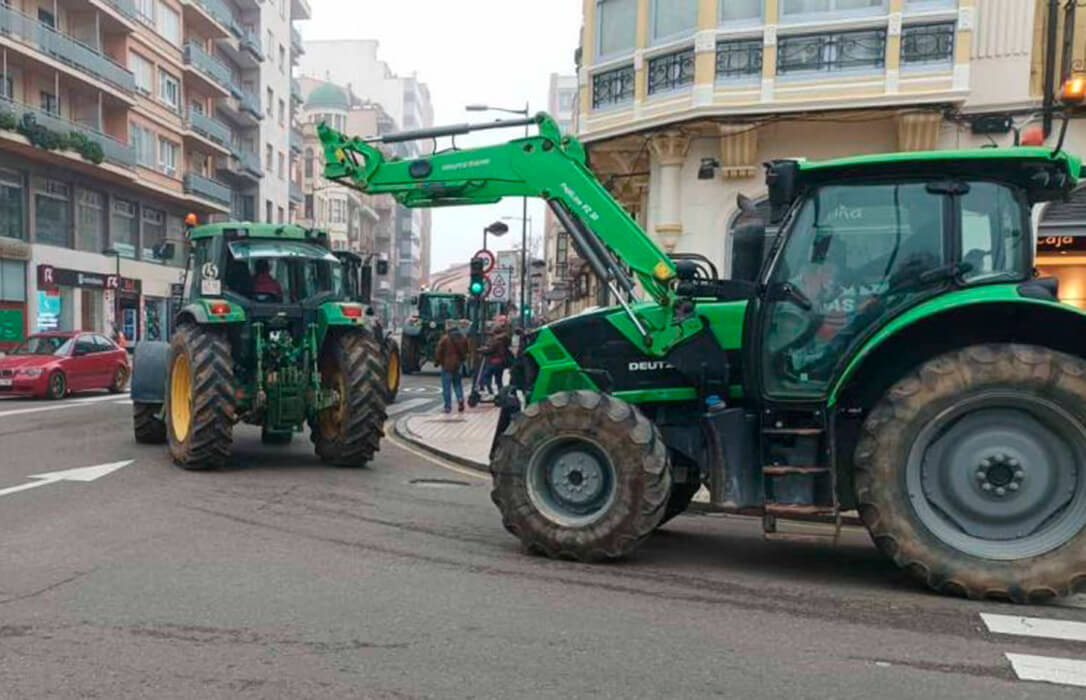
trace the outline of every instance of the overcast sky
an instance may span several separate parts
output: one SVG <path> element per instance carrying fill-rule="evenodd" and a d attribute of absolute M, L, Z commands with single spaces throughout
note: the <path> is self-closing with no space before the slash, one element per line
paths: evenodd
<path fill-rule="evenodd" d="M 533 112 L 545 109 L 550 73 L 573 74 L 581 17 L 581 0 L 554 0 L 545 3 L 514 0 L 311 0 L 313 20 L 298 23 L 304 39 L 376 39 L 380 41 L 379 55 L 397 75 L 415 75 L 429 86 L 437 125 L 492 119 L 500 115 L 464 112 L 464 104 L 481 103 L 521 109 L 527 100 Z M 521 200 L 506 200 L 496 205 L 434 209 L 431 270 L 466 261 L 481 244 L 482 228 L 502 216 L 521 216 Z M 460 146 L 501 141 L 523 135 L 523 131 L 494 131 L 456 140 Z M 529 200 L 529 215 L 535 235 L 542 235 L 544 206 L 536 200 Z M 493 249 L 512 248 L 514 232 L 519 243 L 520 221 L 508 221 L 511 231 Z"/>

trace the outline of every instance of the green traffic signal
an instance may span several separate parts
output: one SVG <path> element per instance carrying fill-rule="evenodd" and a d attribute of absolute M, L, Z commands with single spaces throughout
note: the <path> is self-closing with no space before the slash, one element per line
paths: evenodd
<path fill-rule="evenodd" d="M 470 267 L 470 280 L 468 289 L 471 296 L 480 297 L 485 293 L 486 285 L 484 271 L 485 262 L 482 258 L 476 257 L 471 260 Z"/>
<path fill-rule="evenodd" d="M 470 285 L 470 293 L 473 295 L 480 295 L 484 290 L 484 283 L 477 281 L 473 281 Z"/>

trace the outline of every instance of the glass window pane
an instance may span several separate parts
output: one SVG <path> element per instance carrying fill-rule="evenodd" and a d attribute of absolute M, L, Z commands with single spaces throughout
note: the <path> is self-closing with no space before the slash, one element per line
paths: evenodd
<path fill-rule="evenodd" d="M 101 193 L 81 189 L 77 191 L 76 218 L 76 249 L 91 252 L 101 252 L 104 248 L 104 198 Z"/>
<path fill-rule="evenodd" d="M 969 281 L 1021 275 L 1023 271 L 1022 248 L 1027 237 L 1022 206 L 1006 186 L 987 182 L 972 182 L 968 193 L 961 197 L 962 219 L 962 262 L 972 267 L 962 277 Z"/>
<path fill-rule="evenodd" d="M 26 239 L 23 223 L 23 191 L 21 177 L 16 173 L 0 172 L 0 236 L 24 240 Z"/>
<path fill-rule="evenodd" d="M 136 217 L 136 203 L 121 199 L 114 199 L 111 212 L 111 233 L 112 237 L 111 246 L 119 252 L 122 257 L 136 258 L 136 248 L 138 241 L 138 221 Z"/>
<path fill-rule="evenodd" d="M 630 51 L 634 48 L 636 27 L 637 0 L 599 0 L 597 16 L 599 44 L 598 55 L 607 55 L 620 52 Z"/>
<path fill-rule="evenodd" d="M 697 27 L 697 0 L 655 0 L 653 10 L 653 38 L 658 39 L 692 31 Z"/>
<path fill-rule="evenodd" d="M 760 20 L 762 16 L 762 8 L 763 0 L 721 0 L 720 13 L 720 17 L 721 21 L 726 22 L 750 20 Z"/>
<path fill-rule="evenodd" d="M 68 188 L 65 184 L 50 180 L 44 180 L 35 195 L 35 215 L 36 221 L 35 242 L 66 247 L 70 245 L 69 234 L 70 224 L 68 194 Z"/>
<path fill-rule="evenodd" d="M 26 301 L 26 294 L 25 264 L 21 261 L 7 260 L 0 260 L 0 299 L 7 301 Z"/>
<path fill-rule="evenodd" d="M 154 254 L 154 248 L 165 241 L 165 213 L 160 210 L 144 207 L 142 211 L 142 259 L 154 262 L 161 262 Z"/>

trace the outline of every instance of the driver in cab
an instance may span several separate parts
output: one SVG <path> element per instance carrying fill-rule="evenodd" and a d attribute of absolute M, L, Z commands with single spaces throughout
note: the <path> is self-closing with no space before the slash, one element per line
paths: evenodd
<path fill-rule="evenodd" d="M 255 274 L 252 280 L 252 291 L 254 295 L 265 295 L 273 298 L 274 301 L 282 301 L 283 294 L 281 285 L 272 275 L 270 269 L 270 265 L 267 260 L 261 259 L 255 263 Z"/>

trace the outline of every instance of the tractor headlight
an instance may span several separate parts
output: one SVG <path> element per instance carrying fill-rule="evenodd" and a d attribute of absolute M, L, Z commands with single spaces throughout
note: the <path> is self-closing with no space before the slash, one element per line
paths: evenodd
<path fill-rule="evenodd" d="M 17 373 L 20 376 L 30 377 L 32 378 L 39 377 L 43 374 L 43 370 L 40 368 L 28 368 L 18 370 Z"/>
<path fill-rule="evenodd" d="M 431 321 L 429 324 L 429 326 L 431 329 L 435 329 L 437 326 L 436 322 Z"/>

